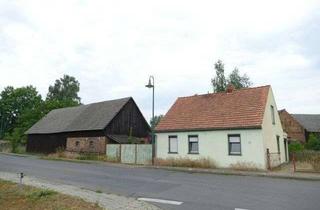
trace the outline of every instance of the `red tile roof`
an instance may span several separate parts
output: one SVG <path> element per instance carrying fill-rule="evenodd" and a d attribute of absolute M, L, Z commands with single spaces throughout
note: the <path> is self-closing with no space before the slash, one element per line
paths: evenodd
<path fill-rule="evenodd" d="M 270 85 L 258 87 L 235 90 L 230 93 L 225 93 L 227 92 L 199 95 L 184 97 L 179 97 L 161 121 L 156 128 L 156 132 L 195 130 L 209 130 L 220 129 L 243 128 L 256 128 L 261 127 Z"/>

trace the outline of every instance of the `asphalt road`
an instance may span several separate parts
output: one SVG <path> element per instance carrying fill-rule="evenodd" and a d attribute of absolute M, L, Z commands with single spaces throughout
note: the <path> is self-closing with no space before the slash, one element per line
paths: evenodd
<path fill-rule="evenodd" d="M 42 160 L 32 157 L 19 157 L 0 154 L 0 171 L 19 173 L 17 172 L 23 172 L 28 176 L 32 176 L 61 183 L 74 185 L 93 190 L 100 190 L 107 193 L 112 193 L 139 198 L 142 197 L 171 200 L 184 202 L 180 205 L 163 204 L 155 203 L 154 204 L 164 209 L 203 210 L 211 210 L 215 209 L 224 210 L 244 209 L 253 210 L 276 210 L 285 209 L 294 210 L 313 209 L 315 210 L 320 209 L 320 182 L 312 181 L 291 180 L 260 177 L 221 175 L 176 172 L 158 169 L 140 168 L 135 168 L 123 166 L 114 166 L 99 164 L 91 164 L 56 161 Z"/>

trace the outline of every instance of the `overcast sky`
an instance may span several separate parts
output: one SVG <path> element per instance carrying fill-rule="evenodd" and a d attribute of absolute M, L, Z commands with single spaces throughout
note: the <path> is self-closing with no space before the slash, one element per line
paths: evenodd
<path fill-rule="evenodd" d="M 33 84 L 45 98 L 49 85 L 64 74 L 75 76 L 80 82 L 80 96 L 84 104 L 129 96 L 133 97 L 146 117 L 151 116 L 151 91 L 144 87 L 150 75 L 154 75 L 156 82 L 156 114 L 165 114 L 177 97 L 212 92 L 210 80 L 214 75 L 213 63 L 220 59 L 224 61 L 227 73 L 237 66 L 241 73 L 247 73 L 255 86 L 272 85 L 278 108 L 284 108 L 293 113 L 320 113 L 320 1 L 236 1 L 163 1 L 131 1 L 104 1 L 80 1 L 53 0 L 26 1 L 0 0 L 0 90 L 9 85 L 17 87 Z"/>

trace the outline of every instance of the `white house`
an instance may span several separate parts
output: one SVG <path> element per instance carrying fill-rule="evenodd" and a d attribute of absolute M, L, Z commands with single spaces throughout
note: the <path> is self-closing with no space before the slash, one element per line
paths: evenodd
<path fill-rule="evenodd" d="M 161 121 L 156 128 L 156 157 L 161 159 L 172 158 L 187 158 L 191 159 L 208 158 L 214 161 L 217 166 L 223 168 L 232 166 L 232 164 L 246 164 L 261 169 L 265 170 L 270 166 L 275 166 L 288 161 L 288 151 L 287 144 L 281 124 L 271 86 L 265 86 L 235 90 L 233 86 L 229 86 L 226 92 L 191 96 L 187 97 L 179 97 Z"/>

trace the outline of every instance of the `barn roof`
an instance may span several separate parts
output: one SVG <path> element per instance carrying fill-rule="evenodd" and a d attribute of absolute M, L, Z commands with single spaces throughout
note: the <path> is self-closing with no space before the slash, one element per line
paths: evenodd
<path fill-rule="evenodd" d="M 320 132 L 320 114 L 292 114 L 293 117 L 309 132 Z"/>
<path fill-rule="evenodd" d="M 30 128 L 25 134 L 41 134 L 58 133 L 78 131 L 101 130 L 105 128 L 129 100 L 133 98 L 129 97 L 125 98 L 107 101 L 89 104 L 87 105 L 81 105 L 76 107 L 72 107 L 57 109 L 51 111 L 44 117 Z"/>
<path fill-rule="evenodd" d="M 160 122 L 156 128 L 157 132 L 197 130 L 233 129 L 240 128 L 260 128 L 262 123 L 269 90 L 271 86 L 260 86 L 262 87 L 249 88 L 234 90 L 231 92 L 225 92 L 184 97 L 178 98 L 168 112 Z"/>

